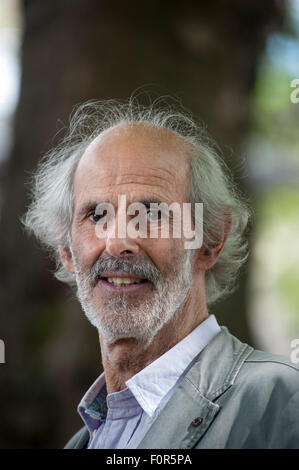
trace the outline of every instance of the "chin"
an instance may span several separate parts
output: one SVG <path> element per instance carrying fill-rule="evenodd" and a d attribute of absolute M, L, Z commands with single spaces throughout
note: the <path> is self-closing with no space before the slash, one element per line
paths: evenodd
<path fill-rule="evenodd" d="M 119 342 L 123 340 L 134 340 L 139 343 L 147 343 L 152 341 L 152 334 L 147 333 L 143 330 L 140 331 L 132 328 L 124 328 L 126 329 L 118 328 L 104 327 L 101 325 L 99 325 L 98 330 L 101 335 L 106 343 L 113 344 Z"/>

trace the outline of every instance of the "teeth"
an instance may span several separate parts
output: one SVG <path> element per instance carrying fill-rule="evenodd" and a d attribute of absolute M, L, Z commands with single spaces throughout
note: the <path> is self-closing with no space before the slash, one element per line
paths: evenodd
<path fill-rule="evenodd" d="M 106 280 L 110 283 L 118 286 L 123 285 L 127 285 L 132 284 L 139 283 L 143 280 L 139 279 L 125 278 L 126 277 L 121 278 L 117 277 L 110 277 Z"/>

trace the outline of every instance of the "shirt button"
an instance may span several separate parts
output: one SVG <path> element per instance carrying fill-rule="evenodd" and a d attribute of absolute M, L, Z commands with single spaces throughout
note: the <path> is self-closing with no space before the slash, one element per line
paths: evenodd
<path fill-rule="evenodd" d="M 191 423 L 192 426 L 195 427 L 199 426 L 203 421 L 203 418 L 201 417 L 196 417 Z"/>

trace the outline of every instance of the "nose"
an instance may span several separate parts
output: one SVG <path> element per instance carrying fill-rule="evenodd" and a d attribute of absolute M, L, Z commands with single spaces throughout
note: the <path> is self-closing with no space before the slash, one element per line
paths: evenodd
<path fill-rule="evenodd" d="M 122 211 L 125 217 L 119 220 L 117 216 L 114 220 L 114 230 L 107 233 L 106 242 L 106 251 L 112 256 L 117 257 L 129 255 L 134 255 L 138 254 L 140 250 L 139 246 L 137 242 L 137 238 L 132 238 L 128 236 L 127 229 L 123 224 L 127 224 L 129 218 L 124 212 L 126 207 L 119 208 L 120 213 Z M 120 228 L 120 223 L 122 225 Z"/>
<path fill-rule="evenodd" d="M 139 250 L 139 247 L 135 240 L 127 237 L 125 238 L 112 237 L 108 237 L 106 241 L 106 250 L 111 256 L 118 257 L 129 255 L 131 254 L 134 255 L 138 254 Z"/>
<path fill-rule="evenodd" d="M 118 196 L 118 210 L 116 216 L 114 214 L 113 226 L 113 230 L 108 231 L 106 235 L 106 251 L 112 256 L 117 257 L 129 255 L 135 255 L 139 253 L 140 249 L 138 242 L 138 238 L 134 237 L 128 235 L 128 222 L 130 217 L 127 213 L 127 209 L 126 196 L 122 195 L 123 196 Z"/>

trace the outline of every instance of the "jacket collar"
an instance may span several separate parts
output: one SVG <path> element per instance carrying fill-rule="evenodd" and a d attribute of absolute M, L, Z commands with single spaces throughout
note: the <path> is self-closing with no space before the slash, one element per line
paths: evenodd
<path fill-rule="evenodd" d="M 126 384 L 142 408 L 150 418 L 153 418 L 154 414 L 163 400 L 168 399 L 169 395 L 175 385 L 181 378 L 194 360 L 198 355 L 206 346 L 221 330 L 214 315 L 211 315 L 201 323 L 191 332 L 178 343 L 142 370 L 126 381 Z"/>
<path fill-rule="evenodd" d="M 211 315 L 202 322 L 191 332 L 178 343 L 146 367 L 126 381 L 126 385 L 133 395 L 145 413 L 151 418 L 165 398 L 167 400 L 172 390 L 199 354 L 206 346 L 221 330 L 214 315 Z M 78 406 L 78 412 L 84 422 L 91 432 L 99 426 L 99 420 L 105 423 L 107 412 L 107 393 L 104 373 L 102 373 L 87 391 L 81 400 Z M 118 401 L 125 392 L 124 390 L 117 393 Z M 108 396 L 108 400 L 113 398 L 113 396 Z"/>
<path fill-rule="evenodd" d="M 205 348 L 198 356 L 194 364 L 187 373 L 182 381 L 141 442 L 138 447 L 152 449 L 162 448 L 192 449 L 205 433 L 219 411 L 221 407 L 213 402 L 233 384 L 241 367 L 253 348 L 241 342 L 235 336 L 231 335 L 226 327 L 221 327 L 221 331 Z"/>

